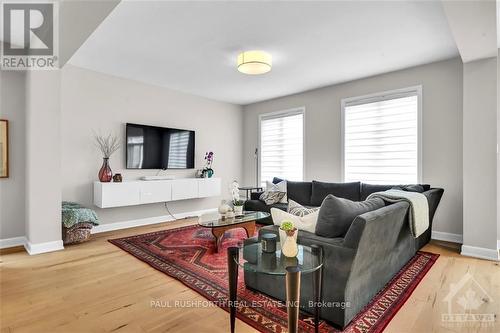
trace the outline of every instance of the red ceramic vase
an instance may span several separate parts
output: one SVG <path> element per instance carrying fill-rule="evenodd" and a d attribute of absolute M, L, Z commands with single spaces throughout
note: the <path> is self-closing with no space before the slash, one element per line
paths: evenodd
<path fill-rule="evenodd" d="M 109 161 L 108 163 L 109 158 L 103 158 L 103 164 L 100 170 L 98 175 L 101 182 L 110 182 L 112 179 L 112 171 L 109 165 Z"/>

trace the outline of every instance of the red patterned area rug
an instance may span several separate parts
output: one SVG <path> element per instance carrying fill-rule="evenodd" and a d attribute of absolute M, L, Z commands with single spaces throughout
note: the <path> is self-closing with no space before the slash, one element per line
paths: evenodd
<path fill-rule="evenodd" d="M 180 228 L 109 240 L 112 243 L 158 270 L 176 279 L 227 311 L 228 287 L 226 249 L 231 246 L 235 246 L 246 237 L 244 229 L 236 229 L 227 232 L 221 244 L 219 253 L 215 253 L 214 239 L 209 229 L 196 226 L 189 226 Z M 352 321 L 342 332 L 357 333 L 382 332 L 435 262 L 440 255 L 419 251 Z M 238 302 L 237 317 L 261 332 L 281 333 L 287 331 L 287 313 L 284 304 L 262 294 L 245 289 L 243 273 L 240 269 L 238 285 Z M 299 327 L 300 332 L 314 332 L 314 326 L 312 317 L 301 316 Z M 324 321 L 320 325 L 320 332 L 341 332 Z"/>

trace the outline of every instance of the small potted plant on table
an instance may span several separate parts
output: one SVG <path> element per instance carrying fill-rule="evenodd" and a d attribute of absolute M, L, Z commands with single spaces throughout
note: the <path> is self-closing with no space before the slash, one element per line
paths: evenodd
<path fill-rule="evenodd" d="M 243 209 L 244 201 L 239 199 L 235 200 L 233 200 L 233 202 L 234 212 L 235 216 L 243 216 Z"/>
<path fill-rule="evenodd" d="M 239 189 L 239 185 L 237 181 L 233 181 L 231 185 L 230 190 L 232 198 L 233 207 L 235 216 L 242 216 L 243 214 L 243 209 L 244 201 L 240 199 Z"/>
<path fill-rule="evenodd" d="M 296 257 L 298 253 L 298 248 L 296 240 L 298 232 L 294 225 L 292 221 L 288 220 L 283 220 L 279 229 L 281 246 L 283 255 L 287 257 Z"/>

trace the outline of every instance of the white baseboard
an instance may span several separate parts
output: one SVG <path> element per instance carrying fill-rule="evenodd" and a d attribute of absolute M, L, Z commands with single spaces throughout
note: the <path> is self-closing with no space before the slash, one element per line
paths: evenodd
<path fill-rule="evenodd" d="M 461 255 L 478 258 L 496 261 L 500 261 L 500 257 L 498 249 L 497 250 L 493 249 L 484 248 L 465 245 L 462 245 Z"/>
<path fill-rule="evenodd" d="M 177 214 L 173 217 L 169 215 L 140 219 L 118 222 L 100 225 L 93 228 L 92 233 L 98 233 L 122 229 L 141 226 L 173 221 L 177 219 L 181 219 L 194 216 L 198 216 L 204 213 L 217 212 L 217 208 L 207 209 Z M 23 236 L 21 237 L 17 237 L 5 239 L 0 239 L 0 249 L 18 246 L 24 246 L 27 252 L 31 255 L 55 251 L 64 249 L 62 240 L 42 243 L 33 243 L 29 241 Z"/>
<path fill-rule="evenodd" d="M 431 238 L 437 240 L 445 241 L 450 242 L 462 244 L 463 240 L 463 236 L 461 234 L 457 234 L 444 232 L 436 231 L 432 231 Z"/>
<path fill-rule="evenodd" d="M 22 236 L 20 237 L 16 237 L 5 239 L 0 239 L 0 249 L 8 248 L 13 247 L 20 246 L 24 246 L 26 242 L 26 237 Z"/>
<path fill-rule="evenodd" d="M 126 221 L 103 224 L 93 227 L 92 234 L 105 232 L 129 228 L 142 226 L 161 223 L 173 221 L 177 219 L 181 219 L 194 216 L 199 216 L 204 213 L 216 212 L 217 211 L 216 207 L 211 209 L 208 209 L 177 214 L 175 214 L 174 219 L 172 216 L 168 215 L 146 218 Z"/>
<path fill-rule="evenodd" d="M 48 242 L 40 243 L 33 243 L 28 240 L 27 240 L 24 246 L 25 246 L 26 251 L 31 255 L 39 254 L 43 253 L 56 251 L 65 249 L 64 248 L 62 240 Z"/>

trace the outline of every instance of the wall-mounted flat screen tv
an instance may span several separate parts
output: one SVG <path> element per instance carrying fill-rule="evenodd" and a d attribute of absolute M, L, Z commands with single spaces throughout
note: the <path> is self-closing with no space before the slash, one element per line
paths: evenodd
<path fill-rule="evenodd" d="M 190 130 L 177 129 L 126 123 L 126 161 L 127 169 L 194 169 L 195 138 L 195 132 Z"/>

